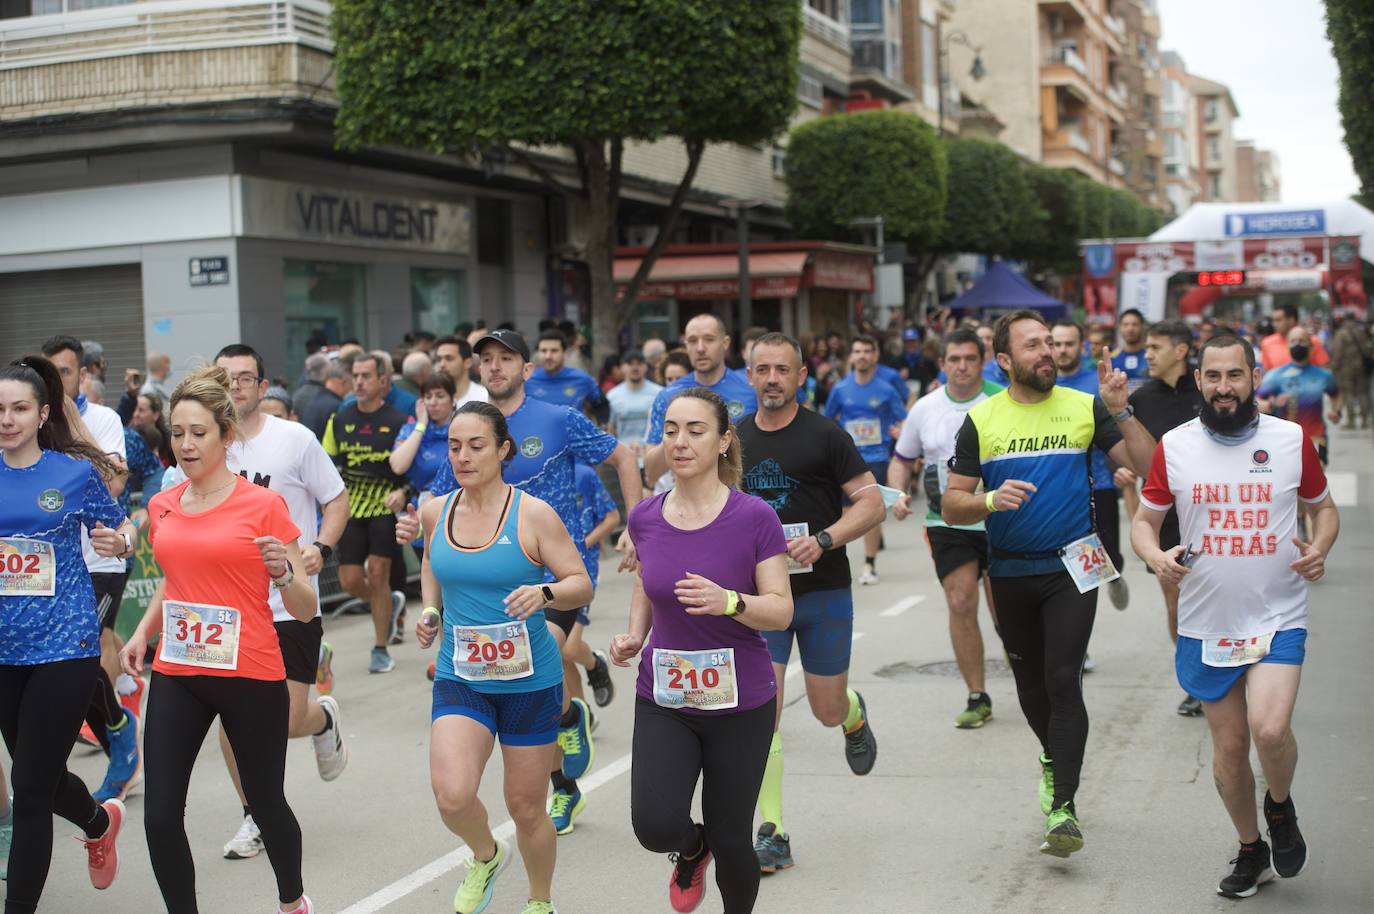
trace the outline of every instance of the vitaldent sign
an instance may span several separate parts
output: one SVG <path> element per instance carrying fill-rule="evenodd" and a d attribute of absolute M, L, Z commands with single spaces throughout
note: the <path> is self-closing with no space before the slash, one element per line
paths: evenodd
<path fill-rule="evenodd" d="M 1227 214 L 1224 218 L 1224 231 L 1227 236 L 1281 235 L 1325 234 L 1325 214 L 1323 210 L 1301 210 L 1295 211 L 1240 213 Z"/>
<path fill-rule="evenodd" d="M 358 246 L 466 255 L 471 253 L 471 208 L 464 203 L 421 199 L 291 183 L 243 176 L 242 181 L 243 235 L 321 241 Z"/>

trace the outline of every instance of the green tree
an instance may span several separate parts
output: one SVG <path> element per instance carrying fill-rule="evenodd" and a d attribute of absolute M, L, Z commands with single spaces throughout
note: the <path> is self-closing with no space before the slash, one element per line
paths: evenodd
<path fill-rule="evenodd" d="M 1374 85 L 1374 7 L 1366 0 L 1326 0 L 1327 32 L 1340 73 L 1338 105 L 1342 118 L 1346 143 L 1355 171 L 1361 182 L 1361 194 L 1367 206 L 1374 198 L 1374 96 L 1370 93 Z"/>
<path fill-rule="evenodd" d="M 465 0 L 335 0 L 333 15 L 339 108 L 337 131 L 341 146 L 394 145 L 462 156 L 520 160 L 585 214 L 593 304 L 593 337 L 598 357 L 616 350 L 619 330 L 632 315 L 638 291 L 671 233 L 708 143 L 764 144 L 784 131 L 796 106 L 800 10 L 796 0 L 526 0 L 518 3 Z M 660 222 L 656 241 L 618 304 L 612 271 L 625 144 L 679 138 L 686 148 L 686 166 Z M 557 155 L 536 155 L 539 146 L 572 151 L 566 167 Z"/>
<path fill-rule="evenodd" d="M 859 237 L 850 221 L 865 217 L 883 217 L 885 238 L 905 242 L 914 249 L 927 249 L 938 239 L 944 218 L 947 190 L 947 166 L 944 149 L 930 126 L 917 115 L 887 110 L 817 118 L 793 129 L 788 143 L 787 216 L 794 231 L 804 237 L 835 238 Z"/>
<path fill-rule="evenodd" d="M 1061 272 L 1076 271 L 1078 267 L 1080 240 L 1086 237 L 1087 207 L 1085 180 L 1077 174 L 1068 170 L 1029 162 L 1025 167 L 1027 179 L 1046 217 L 1040 237 L 1029 244 L 1024 254 L 1034 263 L 1036 268 L 1057 270 Z"/>
<path fill-rule="evenodd" d="M 945 140 L 950 170 L 948 204 L 939 248 L 942 253 L 976 253 L 1007 257 L 1021 256 L 1042 233 L 1046 216 L 1026 175 L 1022 160 L 1009 148 L 1001 144 L 975 139 L 950 138 Z"/>

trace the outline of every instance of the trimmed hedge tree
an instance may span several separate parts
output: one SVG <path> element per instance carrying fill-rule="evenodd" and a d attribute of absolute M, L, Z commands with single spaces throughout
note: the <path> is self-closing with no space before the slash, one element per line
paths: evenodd
<path fill-rule="evenodd" d="M 1342 118 L 1346 145 L 1351 156 L 1354 169 L 1361 182 L 1361 195 L 1366 205 L 1374 204 L 1374 84 L 1374 7 L 1366 0 L 1326 0 L 1327 32 L 1340 72 L 1338 105 Z"/>
<path fill-rule="evenodd" d="M 598 358 L 616 351 L 620 327 L 632 316 L 637 293 L 674 225 L 708 143 L 765 144 L 785 130 L 796 105 L 801 14 L 796 0 L 533 0 L 481 3 L 458 0 L 335 0 L 333 22 L 339 98 L 338 139 L 341 146 L 396 145 L 437 153 L 519 159 L 559 193 L 583 202 L 588 222 L 586 253 L 592 284 L 594 343 Z M 625 143 L 657 141 L 673 136 L 686 146 L 686 167 L 662 219 L 656 241 L 618 305 L 612 270 Z M 532 149 L 551 146 L 571 149 L 577 167 L 558 168 Z"/>

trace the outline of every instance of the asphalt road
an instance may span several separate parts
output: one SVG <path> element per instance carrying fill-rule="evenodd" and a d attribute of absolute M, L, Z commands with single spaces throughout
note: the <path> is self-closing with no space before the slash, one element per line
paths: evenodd
<path fill-rule="evenodd" d="M 918 525 L 888 523 L 879 585 L 856 589 L 857 607 L 852 683 L 864 693 L 881 749 L 875 771 L 864 779 L 849 773 L 839 736 L 814 722 L 792 676 L 783 728 L 786 751 L 786 821 L 798 866 L 763 880 L 757 912 L 943 911 L 948 912 L 1201 912 L 1233 909 L 1213 891 L 1235 851 L 1235 837 L 1210 781 L 1210 745 L 1203 720 L 1176 716 L 1179 698 L 1158 588 L 1132 555 L 1125 570 L 1133 601 L 1123 613 L 1101 600 L 1091 653 L 1098 666 L 1084 681 L 1092 724 L 1078 805 L 1087 842 L 1085 850 L 1065 862 L 1039 854 L 1038 747 L 1023 719 L 984 610 L 995 718 L 980 731 L 956 731 L 951 722 L 965 700 L 947 636 L 945 609 Z M 428 777 L 429 658 L 410 641 L 394 651 L 398 669 L 385 677 L 365 673 L 371 624 L 356 616 L 328 626 L 351 765 L 333 784 L 318 780 L 308 739 L 290 745 L 287 792 L 305 833 L 305 886 L 321 912 L 447 912 L 466 854 L 435 813 Z M 1374 767 L 1374 704 L 1369 701 L 1374 624 L 1369 611 L 1374 532 L 1374 466 L 1369 433 L 1337 436 L 1331 469 L 1344 527 L 1324 581 L 1310 589 L 1312 629 L 1295 723 L 1301 754 L 1294 794 L 1313 860 L 1301 879 L 1273 882 L 1243 904 L 1246 911 L 1374 912 Z M 554 898 L 563 914 L 666 911 L 667 859 L 642 851 L 631 832 L 628 808 L 633 672 L 616 670 L 617 700 L 599 713 L 595 767 L 582 783 L 589 800 L 573 834 L 560 839 Z M 213 738 L 204 745 L 186 811 L 203 913 L 274 911 L 275 887 L 266 855 L 247 861 L 222 860 L 221 848 L 239 824 L 240 811 Z M 43 911 L 117 914 L 163 910 L 143 841 L 141 796 L 132 796 L 119 878 L 101 894 L 90 888 L 74 830 L 60 819 Z M 590 640 L 603 646 L 624 624 L 630 582 L 607 561 L 593 612 Z M 518 861 L 501 877 L 490 912 L 520 912 L 527 894 Z M 495 823 L 505 823 L 499 762 L 492 761 L 481 793 Z M 103 777 L 104 758 L 78 747 L 72 767 L 93 786 Z M 721 910 L 712 884 L 701 911 Z"/>

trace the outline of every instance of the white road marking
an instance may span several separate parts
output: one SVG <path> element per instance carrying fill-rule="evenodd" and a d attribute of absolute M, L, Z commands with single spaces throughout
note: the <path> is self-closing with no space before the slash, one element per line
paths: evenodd
<path fill-rule="evenodd" d="M 1327 476 L 1329 490 L 1335 504 L 1340 507 L 1349 507 L 1358 505 L 1358 485 L 1356 472 L 1329 472 Z"/>
<path fill-rule="evenodd" d="M 339 914 L 373 914 L 449 873 L 472 858 L 472 851 L 466 845 L 432 861 L 398 880 L 344 909 Z M 579 781 L 579 788 L 584 795 L 592 792 L 629 771 L 631 766 L 631 755 L 626 754 Z M 500 840 L 510 839 L 515 833 L 514 822 L 507 820 L 493 829 L 493 835 Z"/>
<path fill-rule="evenodd" d="M 894 617 L 899 616 L 918 605 L 927 598 L 923 595 L 915 595 L 903 599 L 893 605 L 882 611 L 879 615 L 883 617 Z"/>

